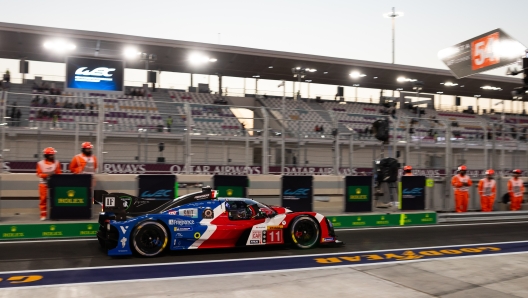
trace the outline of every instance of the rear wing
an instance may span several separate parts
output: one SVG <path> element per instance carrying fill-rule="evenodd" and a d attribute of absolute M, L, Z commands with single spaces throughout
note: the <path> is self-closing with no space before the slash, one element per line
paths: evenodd
<path fill-rule="evenodd" d="M 173 200 L 147 200 L 143 199 L 123 193 L 101 193 L 101 199 L 103 207 L 103 212 L 110 212 L 115 214 L 117 220 L 124 220 L 127 216 L 136 216 L 151 213 L 158 213 L 163 211 L 163 210 L 172 208 L 200 200 L 216 199 L 219 193 L 210 187 L 203 187 L 202 191 L 181 196 Z"/>

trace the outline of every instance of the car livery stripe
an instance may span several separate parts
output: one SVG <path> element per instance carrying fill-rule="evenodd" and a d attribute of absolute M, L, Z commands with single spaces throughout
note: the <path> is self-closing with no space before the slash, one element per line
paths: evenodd
<path fill-rule="evenodd" d="M 217 228 L 217 226 L 213 224 L 212 223 L 213 220 L 220 216 L 223 212 L 223 204 L 219 204 L 214 210 L 213 208 L 214 215 L 213 219 L 203 219 L 200 221 L 200 225 L 207 226 L 207 228 L 205 232 L 200 236 L 200 238 L 190 245 L 188 249 L 197 249 L 207 240 L 213 235 Z"/>

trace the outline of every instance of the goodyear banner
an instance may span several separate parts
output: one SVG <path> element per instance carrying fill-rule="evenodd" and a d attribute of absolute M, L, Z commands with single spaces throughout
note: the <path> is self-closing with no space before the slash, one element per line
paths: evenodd
<path fill-rule="evenodd" d="M 344 192 L 345 196 L 345 212 L 368 212 L 372 211 L 372 176 L 345 176 L 345 188 Z"/>
<path fill-rule="evenodd" d="M 49 191 L 48 195 L 49 203 L 49 215 L 50 219 L 90 219 L 92 216 L 92 192 L 91 188 L 92 182 L 92 175 L 52 175 L 48 183 Z"/>
<path fill-rule="evenodd" d="M 400 197 L 401 199 L 400 209 L 405 210 L 425 210 L 425 194 L 426 176 L 402 176 L 401 179 Z"/>
<path fill-rule="evenodd" d="M 281 176 L 281 205 L 295 212 L 301 212 L 306 211 L 310 212 L 313 211 L 313 176 Z"/>
<path fill-rule="evenodd" d="M 220 175 L 214 175 L 213 178 L 214 189 L 219 191 L 218 197 L 226 197 L 243 198 L 247 197 L 247 188 L 249 185 L 249 181 L 248 177 L 244 175 L 242 176 Z"/>

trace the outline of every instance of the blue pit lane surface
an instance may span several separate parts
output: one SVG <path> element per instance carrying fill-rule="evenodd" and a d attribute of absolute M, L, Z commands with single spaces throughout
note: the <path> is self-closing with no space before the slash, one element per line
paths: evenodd
<path fill-rule="evenodd" d="M 517 242 L 486 243 L 467 245 L 424 247 L 401 249 L 379 250 L 356 252 L 348 252 L 272 257 L 188 262 L 114 266 L 26 271 L 6 272 L 0 273 L 0 288 L 32 287 L 71 284 L 100 283 L 139 280 L 181 278 L 233 274 L 245 274 L 259 272 L 298 270 L 330 268 L 338 266 L 360 266 L 401 262 L 412 262 L 438 259 L 482 256 L 483 257 L 504 254 L 524 253 L 528 251 L 528 241 L 515 241 Z"/>

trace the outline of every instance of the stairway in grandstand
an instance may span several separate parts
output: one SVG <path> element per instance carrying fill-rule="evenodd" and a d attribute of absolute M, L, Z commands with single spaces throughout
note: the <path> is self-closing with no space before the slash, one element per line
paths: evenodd
<path fill-rule="evenodd" d="M 229 107 L 219 104 L 215 104 L 215 100 L 221 99 L 218 95 L 206 93 L 194 93 L 174 91 L 168 91 L 168 93 L 178 114 L 185 115 L 184 103 L 189 103 L 190 105 L 192 117 L 191 124 L 194 133 L 220 135 L 239 135 L 242 131 L 242 127 L 241 123 L 232 112 Z M 185 116 L 181 116 L 182 121 L 186 121 Z"/>
<path fill-rule="evenodd" d="M 286 98 L 285 104 L 286 112 L 285 118 L 289 120 L 285 126 L 286 127 L 286 131 L 292 134 L 298 134 L 304 137 L 309 135 L 316 136 L 320 136 L 321 134 L 314 131 L 316 125 L 324 127 L 324 133 L 327 134 L 331 133 L 332 126 L 331 121 L 329 122 L 318 113 L 312 107 L 302 100 L 298 100 L 296 101 L 291 98 Z M 282 106 L 282 98 L 277 98 L 269 97 L 259 99 L 259 102 L 266 107 L 271 109 L 270 114 L 282 125 Z"/>
<path fill-rule="evenodd" d="M 331 115 L 330 117 L 329 111 L 319 104 L 309 99 L 303 99 L 309 107 L 315 111 L 328 124 L 332 125 L 333 121 Z M 346 127 L 341 127 L 341 123 L 338 124 L 339 129 L 344 128 Z"/>

